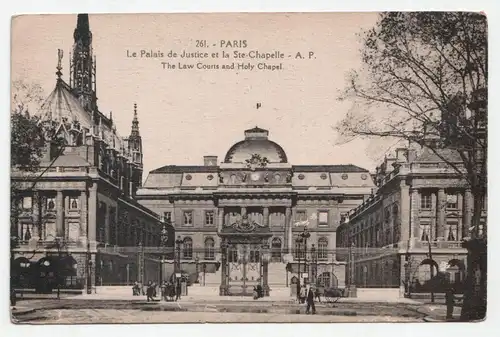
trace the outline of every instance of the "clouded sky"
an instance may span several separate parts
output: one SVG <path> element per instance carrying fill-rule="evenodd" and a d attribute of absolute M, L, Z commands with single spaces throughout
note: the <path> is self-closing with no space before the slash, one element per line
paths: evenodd
<path fill-rule="evenodd" d="M 366 154 L 366 141 L 358 141 L 340 146 L 335 146 L 336 136 L 332 126 L 351 108 L 351 103 L 337 101 L 338 92 L 344 87 L 346 71 L 360 66 L 359 52 L 360 40 L 357 33 L 374 25 L 378 15 L 372 13 L 337 13 L 333 14 L 255 14 L 99 15 L 90 15 L 90 25 L 93 36 L 93 46 L 97 61 L 97 92 L 99 109 L 108 115 L 111 110 L 121 136 L 129 135 L 133 113 L 133 104 L 137 102 L 144 153 L 145 172 L 166 165 L 203 165 L 203 155 L 217 155 L 221 161 L 232 144 L 243 139 L 243 130 L 257 126 L 270 130 L 270 139 L 282 145 L 291 164 L 354 164 L 372 170 L 376 164 Z M 12 52 L 12 79 L 20 78 L 41 84 L 47 96 L 56 84 L 57 48 L 64 49 L 63 68 L 64 79 L 69 82 L 69 56 L 73 42 L 73 33 L 77 20 L 76 15 L 17 16 L 13 23 Z M 127 57 L 127 51 L 140 53 L 140 49 L 155 52 L 183 52 L 207 51 L 210 57 L 200 62 L 207 64 L 251 63 L 256 66 L 261 60 L 237 60 L 233 58 L 235 49 L 241 52 L 284 53 L 283 71 L 253 70 L 194 70 L 164 69 L 161 62 L 197 64 L 199 60 L 135 57 Z M 220 40 L 246 40 L 247 48 L 220 48 Z M 223 50 L 231 55 L 230 59 L 210 58 L 213 51 L 221 54 Z M 204 49 L 196 48 L 196 40 L 206 40 L 209 46 Z M 306 59 L 295 58 L 297 51 Z M 269 64 L 279 64 L 281 61 L 271 60 Z M 313 58 L 307 59 L 310 51 L 314 53 Z M 258 102 L 262 105 L 260 109 L 255 109 Z"/>

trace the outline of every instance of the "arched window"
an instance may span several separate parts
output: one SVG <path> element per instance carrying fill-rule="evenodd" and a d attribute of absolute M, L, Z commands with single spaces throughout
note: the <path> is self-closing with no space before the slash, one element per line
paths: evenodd
<path fill-rule="evenodd" d="M 271 244 L 271 257 L 273 261 L 281 261 L 281 251 L 282 243 L 281 238 L 277 237 L 276 237 L 272 239 Z"/>
<path fill-rule="evenodd" d="M 183 258 L 186 259 L 192 259 L 193 255 L 193 243 L 191 238 L 190 237 L 186 237 L 183 241 Z"/>
<path fill-rule="evenodd" d="M 318 260 L 324 260 L 328 258 L 328 239 L 324 237 L 320 237 L 318 241 L 318 247 L 317 252 Z"/>
<path fill-rule="evenodd" d="M 329 288 L 330 286 L 330 273 L 328 272 L 324 272 L 318 276 L 318 284 L 320 287 Z"/>
<path fill-rule="evenodd" d="M 205 249 L 204 254 L 206 260 L 211 260 L 215 259 L 214 249 L 215 245 L 214 239 L 210 237 L 209 237 L 205 239 L 205 243 L 204 245 Z"/>

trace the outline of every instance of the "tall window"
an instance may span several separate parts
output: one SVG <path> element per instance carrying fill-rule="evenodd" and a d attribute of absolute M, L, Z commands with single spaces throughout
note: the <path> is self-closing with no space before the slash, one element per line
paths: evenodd
<path fill-rule="evenodd" d="M 204 255 L 206 260 L 213 260 L 215 259 L 215 255 L 214 250 L 215 244 L 214 239 L 209 237 L 205 239 L 205 248 Z"/>
<path fill-rule="evenodd" d="M 422 192 L 420 196 L 420 205 L 421 209 L 431 209 L 432 205 L 432 194 L 429 192 Z"/>
<path fill-rule="evenodd" d="M 318 281 L 319 285 L 325 288 L 325 289 L 330 287 L 330 273 L 328 272 L 324 272 L 318 276 Z"/>
<path fill-rule="evenodd" d="M 324 260 L 328 258 L 328 242 L 327 238 L 321 237 L 318 241 L 318 248 L 317 252 L 318 260 Z"/>
<path fill-rule="evenodd" d="M 455 193 L 450 193 L 452 194 L 447 194 L 446 207 L 448 209 L 457 209 L 458 207 L 458 195 Z"/>
<path fill-rule="evenodd" d="M 32 207 L 32 197 L 28 196 L 26 196 L 22 198 L 21 203 L 21 208 L 25 210 L 30 210 Z"/>
<path fill-rule="evenodd" d="M 277 237 L 276 237 L 272 239 L 271 244 L 271 258 L 275 261 L 280 261 L 281 259 L 281 249 L 282 243 L 281 238 Z"/>
<path fill-rule="evenodd" d="M 48 197 L 46 200 L 46 211 L 55 211 L 55 202 L 56 202 L 54 197 Z"/>
<path fill-rule="evenodd" d="M 183 258 L 189 260 L 193 258 L 193 243 L 191 238 L 190 237 L 186 237 L 183 241 Z"/>
<path fill-rule="evenodd" d="M 321 226 L 328 226 L 328 211 L 319 211 L 318 214 L 318 225 Z"/>
<path fill-rule="evenodd" d="M 79 209 L 79 198 L 76 196 L 71 196 L 69 199 L 69 207 L 72 211 L 73 210 Z"/>
<path fill-rule="evenodd" d="M 172 217 L 172 212 L 168 211 L 169 212 L 163 212 L 163 221 L 167 223 L 171 223 Z"/>
<path fill-rule="evenodd" d="M 228 255 L 228 261 L 234 263 L 236 263 L 238 260 L 238 252 L 236 247 L 234 246 L 230 246 L 227 251 Z"/>
<path fill-rule="evenodd" d="M 430 241 L 430 224 L 420 224 L 420 241 L 426 241 L 424 242 Z"/>
<path fill-rule="evenodd" d="M 183 226 L 192 226 L 193 224 L 193 212 L 191 211 L 185 211 L 183 214 L 184 220 L 183 224 L 185 225 Z"/>
<path fill-rule="evenodd" d="M 456 222 L 449 222 L 446 224 L 445 231 L 445 239 L 448 241 L 458 241 L 458 223 Z"/>
<path fill-rule="evenodd" d="M 205 214 L 205 225 L 208 226 L 213 226 L 214 224 L 214 211 L 206 211 Z"/>

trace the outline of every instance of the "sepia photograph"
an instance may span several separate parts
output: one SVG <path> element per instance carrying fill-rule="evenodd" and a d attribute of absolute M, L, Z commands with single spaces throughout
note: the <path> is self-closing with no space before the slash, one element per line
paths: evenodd
<path fill-rule="evenodd" d="M 488 42 L 487 17 L 481 12 L 353 12 L 275 13 L 28 14 L 11 17 L 10 202 L 10 312 L 12 324 L 253 323 L 355 323 L 478 322 L 486 320 L 487 288 L 488 181 L 487 176 Z"/>

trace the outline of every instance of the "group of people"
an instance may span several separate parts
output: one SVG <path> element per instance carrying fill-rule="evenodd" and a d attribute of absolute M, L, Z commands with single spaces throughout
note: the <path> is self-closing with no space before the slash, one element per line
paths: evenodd
<path fill-rule="evenodd" d="M 310 313 L 312 308 L 312 314 L 316 314 L 315 301 L 316 298 L 321 304 L 321 294 L 319 290 L 319 288 L 309 284 L 304 284 L 300 289 L 298 295 L 298 299 L 299 303 L 303 304 L 305 302 L 307 305 L 306 310 L 306 314 Z"/>
<path fill-rule="evenodd" d="M 133 292 L 133 296 L 137 296 L 146 295 L 148 301 L 154 301 L 157 294 L 157 289 L 158 285 L 154 281 L 149 281 L 144 288 L 140 283 L 136 281 L 132 288 Z M 173 301 L 175 297 L 175 301 L 179 300 L 181 296 L 181 289 L 171 282 L 165 282 L 160 285 L 161 294 L 161 298 L 162 298 L 166 301 L 170 300 Z"/>

